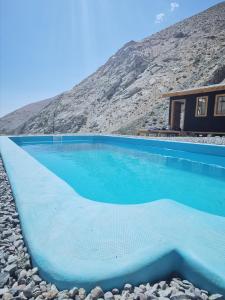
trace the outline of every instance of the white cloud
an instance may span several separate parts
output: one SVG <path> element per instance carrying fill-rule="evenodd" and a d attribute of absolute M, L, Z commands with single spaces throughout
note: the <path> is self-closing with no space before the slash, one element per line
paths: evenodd
<path fill-rule="evenodd" d="M 155 18 L 155 23 L 159 23 L 158 24 L 163 22 L 165 17 L 165 13 L 164 13 L 160 12 L 162 13 L 157 14 Z"/>
<path fill-rule="evenodd" d="M 161 12 L 155 16 L 155 23 L 158 24 L 163 22 L 165 18 L 166 14 L 163 12 Z M 178 2 L 172 1 L 174 2 L 170 2 L 170 11 L 173 12 L 180 7 L 180 4 Z"/>
<path fill-rule="evenodd" d="M 175 2 L 171 2 L 170 5 L 170 10 L 172 13 L 175 9 L 179 8 L 180 4 L 179 6 L 179 3 Z"/>

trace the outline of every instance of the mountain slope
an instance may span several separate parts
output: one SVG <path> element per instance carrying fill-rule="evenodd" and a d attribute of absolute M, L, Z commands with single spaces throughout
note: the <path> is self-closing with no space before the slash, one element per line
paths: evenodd
<path fill-rule="evenodd" d="M 168 110 L 168 101 L 159 97 L 163 92 L 173 89 L 179 89 L 223 82 L 225 78 L 225 1 L 201 13 L 176 24 L 139 42 L 132 41 L 126 44 L 101 67 L 97 71 L 70 90 L 60 95 L 38 113 L 13 131 L 17 133 L 85 132 L 118 132 L 129 133 L 141 127 L 160 126 L 167 124 Z"/>
<path fill-rule="evenodd" d="M 8 114 L 1 118 L 0 119 L 0 133 L 4 134 L 5 133 L 10 133 L 23 124 L 24 124 L 24 122 L 28 120 L 37 114 L 52 101 L 53 101 L 53 98 L 49 98 L 51 99 L 48 99 L 37 102 L 32 103 L 22 107 Z"/>

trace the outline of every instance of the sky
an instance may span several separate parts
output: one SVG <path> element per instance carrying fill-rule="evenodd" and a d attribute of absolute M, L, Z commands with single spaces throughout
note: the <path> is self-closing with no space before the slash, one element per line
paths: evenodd
<path fill-rule="evenodd" d="M 108 58 L 112 55 L 127 42 L 131 40 L 138 41 L 164 28 L 220 2 L 215 0 L 103 0 L 0 0 L 0 117 L 26 104 L 54 96 L 71 88 L 106 62 Z"/>

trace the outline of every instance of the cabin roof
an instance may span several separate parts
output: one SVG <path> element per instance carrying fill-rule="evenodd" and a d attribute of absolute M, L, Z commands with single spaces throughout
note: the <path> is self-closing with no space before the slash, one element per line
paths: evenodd
<path fill-rule="evenodd" d="M 216 84 L 214 85 L 204 86 L 200 87 L 192 88 L 184 90 L 173 91 L 169 92 L 163 94 L 162 97 L 167 97 L 182 96 L 196 94 L 211 92 L 216 91 L 221 91 L 225 90 L 225 84 Z"/>

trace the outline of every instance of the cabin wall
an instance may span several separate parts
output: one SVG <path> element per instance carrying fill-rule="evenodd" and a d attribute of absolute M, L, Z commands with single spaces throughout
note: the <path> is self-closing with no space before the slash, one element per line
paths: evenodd
<path fill-rule="evenodd" d="M 221 132 L 225 132 L 225 116 L 214 116 L 214 111 L 215 99 L 216 95 L 223 94 L 225 94 L 225 89 L 224 91 L 220 91 L 197 94 L 184 96 L 171 97 L 170 102 L 169 119 L 171 123 L 171 113 L 172 101 L 175 100 L 182 99 L 186 99 L 185 113 L 184 126 L 184 130 L 187 131 L 204 131 L 202 132 L 208 131 Z M 196 101 L 197 97 L 201 97 L 199 96 L 208 96 L 208 107 L 207 116 L 205 117 L 195 117 Z"/>

